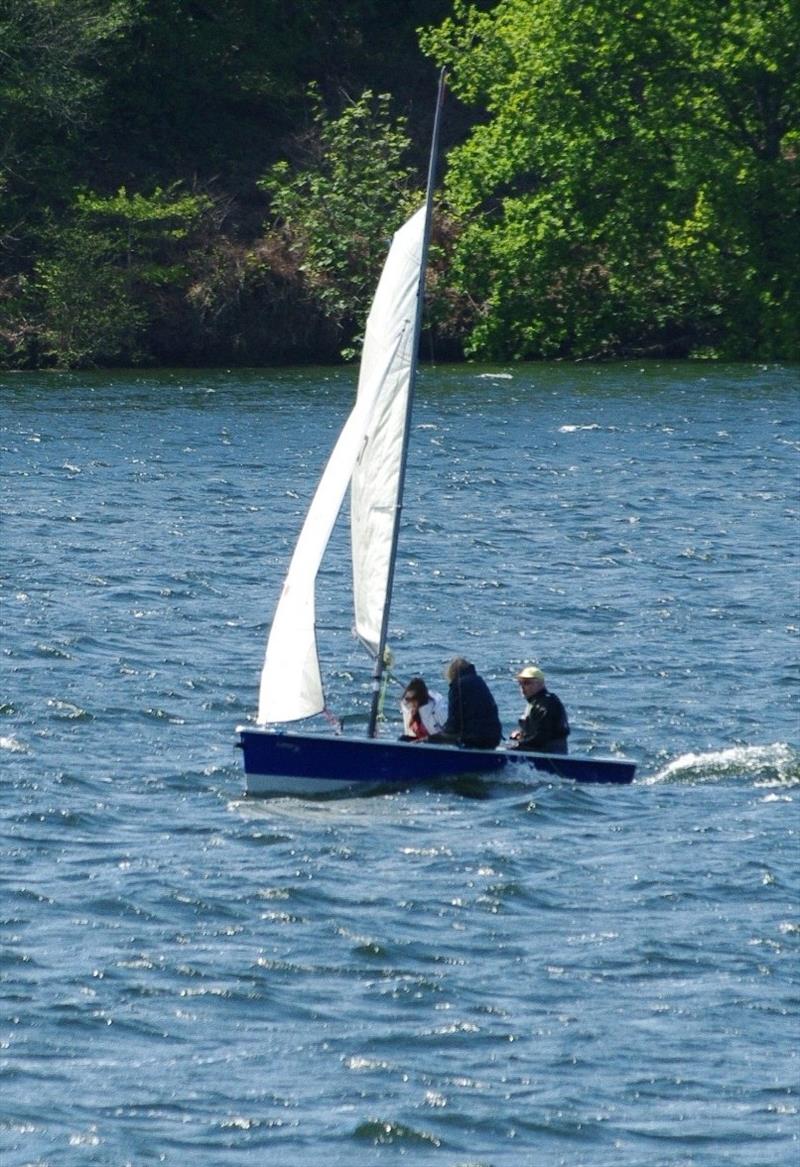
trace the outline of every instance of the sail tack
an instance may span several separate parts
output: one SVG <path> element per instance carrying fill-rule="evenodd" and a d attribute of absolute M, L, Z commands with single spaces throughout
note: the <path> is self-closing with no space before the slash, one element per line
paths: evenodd
<path fill-rule="evenodd" d="M 394 235 L 367 322 L 356 401 L 324 471 L 296 545 L 270 631 L 261 677 L 258 724 L 298 720 L 322 712 L 325 703 L 316 640 L 315 617 L 315 579 L 349 484 L 351 488 L 351 530 L 356 634 L 373 650 L 377 652 L 391 562 L 392 531 L 398 495 L 406 414 L 408 406 L 425 222 L 425 208 L 420 209 Z"/>

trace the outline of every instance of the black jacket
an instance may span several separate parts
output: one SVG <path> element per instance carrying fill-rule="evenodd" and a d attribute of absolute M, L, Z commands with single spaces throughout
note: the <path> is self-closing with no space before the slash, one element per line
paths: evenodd
<path fill-rule="evenodd" d="M 502 737 L 502 729 L 496 703 L 486 683 L 476 672 L 474 666 L 470 665 L 451 682 L 448 693 L 448 717 L 443 732 L 456 737 L 462 745 L 478 748 L 496 748 Z"/>
<path fill-rule="evenodd" d="M 519 749 L 558 753 L 566 753 L 567 747 L 566 739 L 570 732 L 566 710 L 558 697 L 545 688 L 529 699 L 528 708 L 519 722 L 520 728 Z"/>

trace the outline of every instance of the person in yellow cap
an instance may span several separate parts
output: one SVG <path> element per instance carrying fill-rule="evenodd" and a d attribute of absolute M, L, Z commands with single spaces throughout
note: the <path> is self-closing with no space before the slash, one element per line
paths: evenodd
<path fill-rule="evenodd" d="M 564 754 L 568 753 L 567 740 L 570 730 L 566 711 L 560 699 L 546 688 L 544 672 L 537 666 L 530 665 L 523 668 L 515 677 L 527 702 L 526 710 L 519 720 L 519 728 L 511 733 L 513 743 L 511 748 L 553 754 Z"/>

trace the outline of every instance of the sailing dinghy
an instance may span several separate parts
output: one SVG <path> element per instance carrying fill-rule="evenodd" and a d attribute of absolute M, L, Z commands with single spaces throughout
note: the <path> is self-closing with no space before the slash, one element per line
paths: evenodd
<path fill-rule="evenodd" d="M 437 103 L 425 204 L 395 234 L 375 294 L 366 327 L 356 399 L 324 471 L 297 542 L 271 626 L 261 678 L 257 724 L 238 727 L 248 794 L 263 795 L 322 793 L 396 787 L 472 775 L 538 771 L 583 782 L 628 783 L 633 779 L 634 763 L 619 759 L 539 754 L 509 750 L 480 750 L 452 745 L 413 743 L 377 738 L 391 600 L 420 331 L 444 81 L 442 75 Z M 277 728 L 326 711 L 315 628 L 315 585 L 319 567 L 348 488 L 350 497 L 355 632 L 374 659 L 371 712 L 365 737 L 350 737 L 337 733 L 300 733 Z"/>

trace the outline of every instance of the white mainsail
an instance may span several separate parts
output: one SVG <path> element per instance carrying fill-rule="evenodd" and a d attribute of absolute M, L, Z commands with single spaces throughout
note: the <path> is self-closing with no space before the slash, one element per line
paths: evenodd
<path fill-rule="evenodd" d="M 374 654 L 378 649 L 391 565 L 395 512 L 399 502 L 399 486 L 416 335 L 415 330 L 425 227 L 425 208 L 420 209 L 397 233 L 367 323 L 359 384 L 359 397 L 364 394 L 374 399 L 365 440 L 353 474 L 351 488 L 351 529 L 355 623 L 356 633 Z"/>
<path fill-rule="evenodd" d="M 296 545 L 270 631 L 261 677 L 258 724 L 298 720 L 322 712 L 325 704 L 317 650 L 315 622 L 315 587 L 318 571 L 351 478 L 354 587 L 357 633 L 376 651 L 391 560 L 392 529 L 401 465 L 404 427 L 409 396 L 417 301 L 424 244 L 425 211 L 423 207 L 396 232 L 373 301 L 367 324 L 356 401 L 324 471 Z"/>

